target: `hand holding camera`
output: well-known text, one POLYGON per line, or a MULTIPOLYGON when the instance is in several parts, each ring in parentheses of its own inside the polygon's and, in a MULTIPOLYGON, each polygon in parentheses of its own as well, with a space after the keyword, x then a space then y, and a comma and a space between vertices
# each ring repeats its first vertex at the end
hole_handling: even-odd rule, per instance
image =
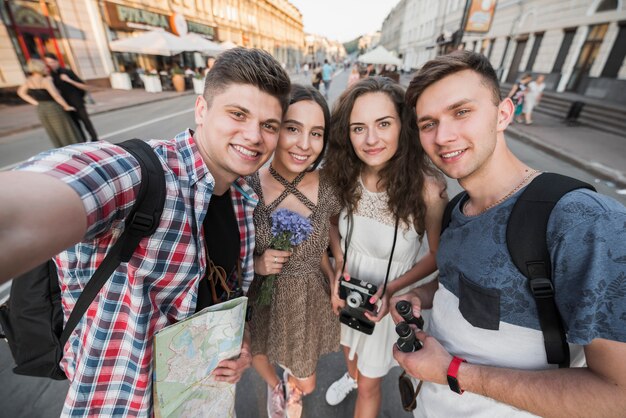
POLYGON ((339 297, 345 301, 346 305, 340 312, 340 321, 350 327, 366 334, 371 335, 376 324, 365 316, 365 312, 374 313, 377 306, 371 302, 372 297, 377 293, 377 286, 367 282, 353 278, 341 276, 339 279, 339 297))

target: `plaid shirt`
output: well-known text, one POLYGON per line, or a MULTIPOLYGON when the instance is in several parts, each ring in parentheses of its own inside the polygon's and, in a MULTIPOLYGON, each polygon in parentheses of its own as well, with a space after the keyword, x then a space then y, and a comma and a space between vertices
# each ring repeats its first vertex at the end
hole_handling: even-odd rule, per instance
MULTIPOLYGON (((66 344, 62 365, 71 383, 63 411, 63 416, 152 416, 152 347, 154 334, 166 326, 183 319, 194 313, 196 305, 198 281, 205 276, 207 262, 203 234, 203 222, 214 187, 214 180, 203 161, 194 142, 192 131, 188 130, 169 141, 149 141, 161 160, 165 171, 167 195, 160 225, 153 235, 142 240, 129 263, 122 263, 97 296, 66 344)), ((49 174, 64 181, 80 195, 87 213, 88 229, 83 241, 57 256, 63 305, 66 321, 84 287, 122 231, 124 219, 133 205, 140 183, 140 167, 134 158, 120 147, 108 143, 99 142, 76 145, 43 153, 25 163, 17 169, 49 174)), ((252 280, 254 240, 253 211, 259 198, 243 179, 238 179, 230 188, 240 233, 242 269, 245 291, 252 280)))

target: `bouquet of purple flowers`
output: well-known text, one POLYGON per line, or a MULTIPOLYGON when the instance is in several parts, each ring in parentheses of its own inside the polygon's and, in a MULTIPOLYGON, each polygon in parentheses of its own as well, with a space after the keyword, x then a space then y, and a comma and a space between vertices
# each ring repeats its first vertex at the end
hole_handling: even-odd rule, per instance
MULTIPOLYGON (((297 213, 287 209, 279 209, 271 215, 272 223, 272 228, 271 230, 273 237, 270 242, 270 247, 273 249, 288 251, 303 242, 309 236, 313 229, 309 219, 297 213)), ((257 304, 266 306, 270 304, 274 283, 276 277, 275 273, 264 277, 257 300, 257 304)))

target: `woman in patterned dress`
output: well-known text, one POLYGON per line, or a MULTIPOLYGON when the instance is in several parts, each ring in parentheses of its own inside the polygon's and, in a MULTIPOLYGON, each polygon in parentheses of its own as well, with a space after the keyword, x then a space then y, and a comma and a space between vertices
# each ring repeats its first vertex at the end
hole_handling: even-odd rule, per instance
POLYGON ((348 372, 329 387, 325 398, 329 404, 336 405, 344 399, 351 390, 358 389, 354 417, 377 417, 380 408, 382 379, 396 363, 392 355, 392 347, 398 337, 389 312, 389 299, 395 294, 400 294, 420 283, 436 270, 435 256, 438 244, 442 216, 447 200, 443 176, 429 161, 419 143, 414 111, 404 104, 404 90, 390 79, 383 77, 374 77, 359 81, 343 93, 333 109, 329 147, 324 167, 339 191, 343 208, 335 228, 331 228, 331 245, 336 262, 332 301, 333 309, 337 315, 346 303, 339 296, 339 277, 342 271, 348 276, 376 285, 378 290, 369 302, 377 304, 377 310, 364 315, 376 324, 371 336, 341 324, 341 342, 348 365, 348 372), (347 238, 349 245, 345 256, 344 251, 347 238), (388 283, 383 285, 388 271, 388 283))
POLYGON ((273 161, 249 179, 249 183, 258 195, 260 200, 254 214, 256 234, 255 259, 255 278, 247 295, 253 308, 250 326, 252 341, 253 366, 268 385, 268 414, 271 418, 284 417, 287 411, 289 418, 299 418, 302 408, 302 396, 313 392, 316 381, 315 370, 320 355, 339 350, 339 326, 330 307, 330 281, 334 273, 326 255, 329 239, 330 217, 337 214, 340 209, 339 201, 327 178, 315 169, 321 160, 327 143, 330 114, 325 101, 319 92, 313 88, 294 84, 289 108, 284 117, 273 161), (269 248, 271 237, 271 213, 280 208, 286 208, 309 218, 314 230, 305 241, 293 248, 293 252, 281 251, 269 248), (269 307, 256 302, 264 276, 277 274, 269 307), (276 373, 273 363, 280 365, 285 371, 282 380, 276 373), (288 394, 285 400, 283 384, 288 394))

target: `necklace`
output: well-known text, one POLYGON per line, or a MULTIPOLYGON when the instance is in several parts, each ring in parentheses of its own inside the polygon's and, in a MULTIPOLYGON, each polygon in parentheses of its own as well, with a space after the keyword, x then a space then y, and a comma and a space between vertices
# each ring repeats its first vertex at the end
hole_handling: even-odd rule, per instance
POLYGON ((468 214, 466 211, 469 198, 465 203, 463 207, 463 213, 467 216, 477 216, 482 214, 494 207, 500 204, 509 198, 513 195, 525 185, 532 176, 533 176, 540 171, 533 168, 530 173, 526 175, 518 185, 514 187, 511 191, 501 198, 495 202, 489 205, 475 214, 468 214))

